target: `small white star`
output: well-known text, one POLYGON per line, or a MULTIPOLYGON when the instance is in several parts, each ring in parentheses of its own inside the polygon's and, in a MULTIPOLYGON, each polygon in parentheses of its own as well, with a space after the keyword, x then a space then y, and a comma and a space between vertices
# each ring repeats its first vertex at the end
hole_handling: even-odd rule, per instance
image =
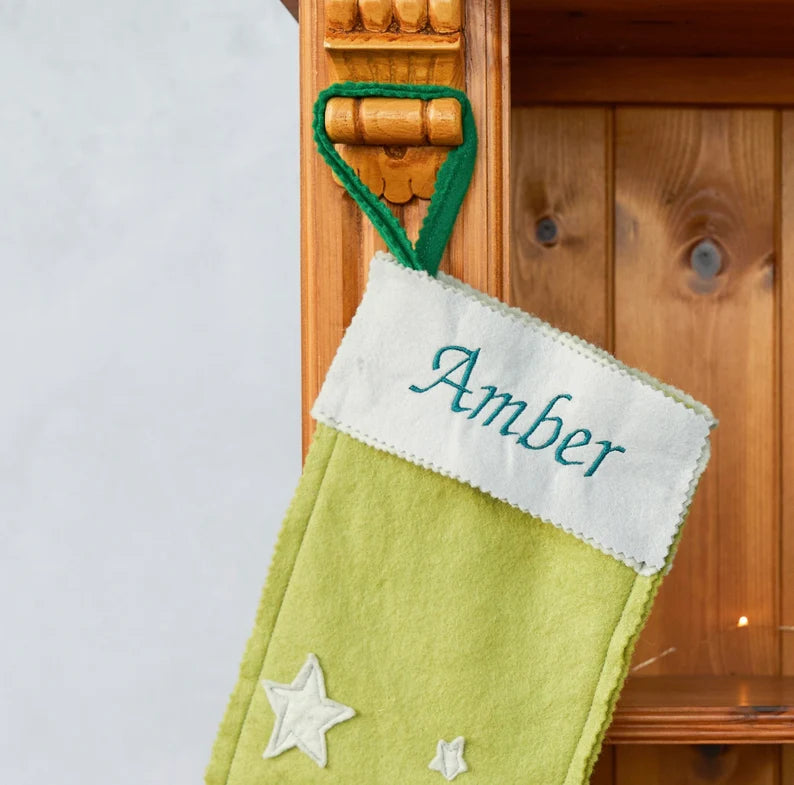
POLYGON ((356 713, 352 708, 327 698, 323 673, 318 660, 314 654, 309 654, 305 663, 291 684, 282 684, 267 680, 261 681, 276 718, 272 734, 263 755, 264 759, 275 757, 293 747, 297 747, 321 767, 326 767, 327 761, 326 732, 335 725, 353 717, 356 713))
POLYGON ((429 769, 434 770, 439 772, 449 781, 453 780, 457 775, 467 771, 468 769, 467 765, 463 758, 463 750, 465 741, 463 737, 458 737, 451 742, 447 742, 439 739, 436 755, 429 765, 429 769))

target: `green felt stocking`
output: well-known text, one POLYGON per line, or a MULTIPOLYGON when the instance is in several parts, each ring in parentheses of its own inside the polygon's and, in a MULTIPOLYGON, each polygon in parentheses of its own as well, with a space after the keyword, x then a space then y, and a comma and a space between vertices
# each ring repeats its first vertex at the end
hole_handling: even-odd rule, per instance
POLYGON ((632 648, 671 560, 696 483, 708 457, 709 411, 688 396, 619 363, 597 349, 435 273, 472 168, 475 131, 466 99, 447 89, 342 84, 319 99, 316 126, 320 148, 387 238, 394 254, 374 259, 367 293, 337 355, 313 414, 319 421, 300 483, 282 528, 237 683, 220 730, 205 781, 210 785, 434 785, 455 779, 466 785, 581 785, 587 781, 629 664, 632 648), (462 100, 467 143, 452 156, 416 249, 339 158, 320 128, 328 96, 372 93, 423 97, 452 94, 462 100))

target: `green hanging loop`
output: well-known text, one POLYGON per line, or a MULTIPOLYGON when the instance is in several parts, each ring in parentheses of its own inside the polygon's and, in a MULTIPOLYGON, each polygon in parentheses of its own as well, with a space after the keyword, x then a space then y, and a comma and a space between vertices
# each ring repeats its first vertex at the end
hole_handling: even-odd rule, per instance
POLYGON ((347 191, 367 215, 395 257, 406 267, 425 271, 435 276, 473 172, 477 146, 477 134, 470 103, 464 92, 446 86, 375 83, 371 82, 345 82, 332 85, 320 93, 314 106, 313 121, 314 138, 320 153, 335 173, 347 191), (410 241, 403 227, 388 208, 359 178, 354 171, 341 157, 328 137, 325 126, 325 115, 328 102, 333 97, 367 97, 371 96, 420 99, 425 100, 446 97, 455 98, 461 104, 463 139, 461 145, 451 149, 439 170, 434 191, 415 246, 410 241))

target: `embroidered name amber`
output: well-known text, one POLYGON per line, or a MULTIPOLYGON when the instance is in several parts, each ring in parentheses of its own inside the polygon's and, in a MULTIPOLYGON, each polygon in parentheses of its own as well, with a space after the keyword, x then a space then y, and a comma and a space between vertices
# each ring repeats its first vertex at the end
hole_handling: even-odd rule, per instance
POLYGON ((505 411, 508 415, 502 421, 499 432, 504 437, 517 436, 516 444, 528 450, 543 450, 554 446, 554 461, 565 466, 586 466, 584 477, 592 477, 610 454, 625 454, 626 448, 605 439, 593 441, 591 430, 584 428, 573 429, 560 439, 565 427, 561 414, 563 403, 573 401, 573 395, 564 392, 554 396, 526 428, 528 403, 515 399, 510 392, 499 392, 495 385, 484 385, 478 388, 486 393, 472 406, 463 405, 465 395, 467 403, 475 403, 477 394, 467 387, 481 350, 455 345, 447 345, 439 349, 433 358, 432 367, 435 371, 442 370, 442 358, 452 357, 452 364, 434 381, 423 388, 413 384, 408 388, 415 393, 425 393, 441 384, 448 385, 455 390, 450 406, 451 411, 459 413, 468 412, 467 419, 474 420, 482 415, 481 426, 491 426, 505 411))

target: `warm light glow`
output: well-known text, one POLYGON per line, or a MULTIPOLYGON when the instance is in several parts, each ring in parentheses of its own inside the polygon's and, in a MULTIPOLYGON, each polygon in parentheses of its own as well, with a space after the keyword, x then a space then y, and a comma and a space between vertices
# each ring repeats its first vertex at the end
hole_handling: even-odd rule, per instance
POLYGON ((737 627, 743 627, 748 626, 749 622, 748 618, 745 616, 741 616, 738 621, 737 623, 737 627))

